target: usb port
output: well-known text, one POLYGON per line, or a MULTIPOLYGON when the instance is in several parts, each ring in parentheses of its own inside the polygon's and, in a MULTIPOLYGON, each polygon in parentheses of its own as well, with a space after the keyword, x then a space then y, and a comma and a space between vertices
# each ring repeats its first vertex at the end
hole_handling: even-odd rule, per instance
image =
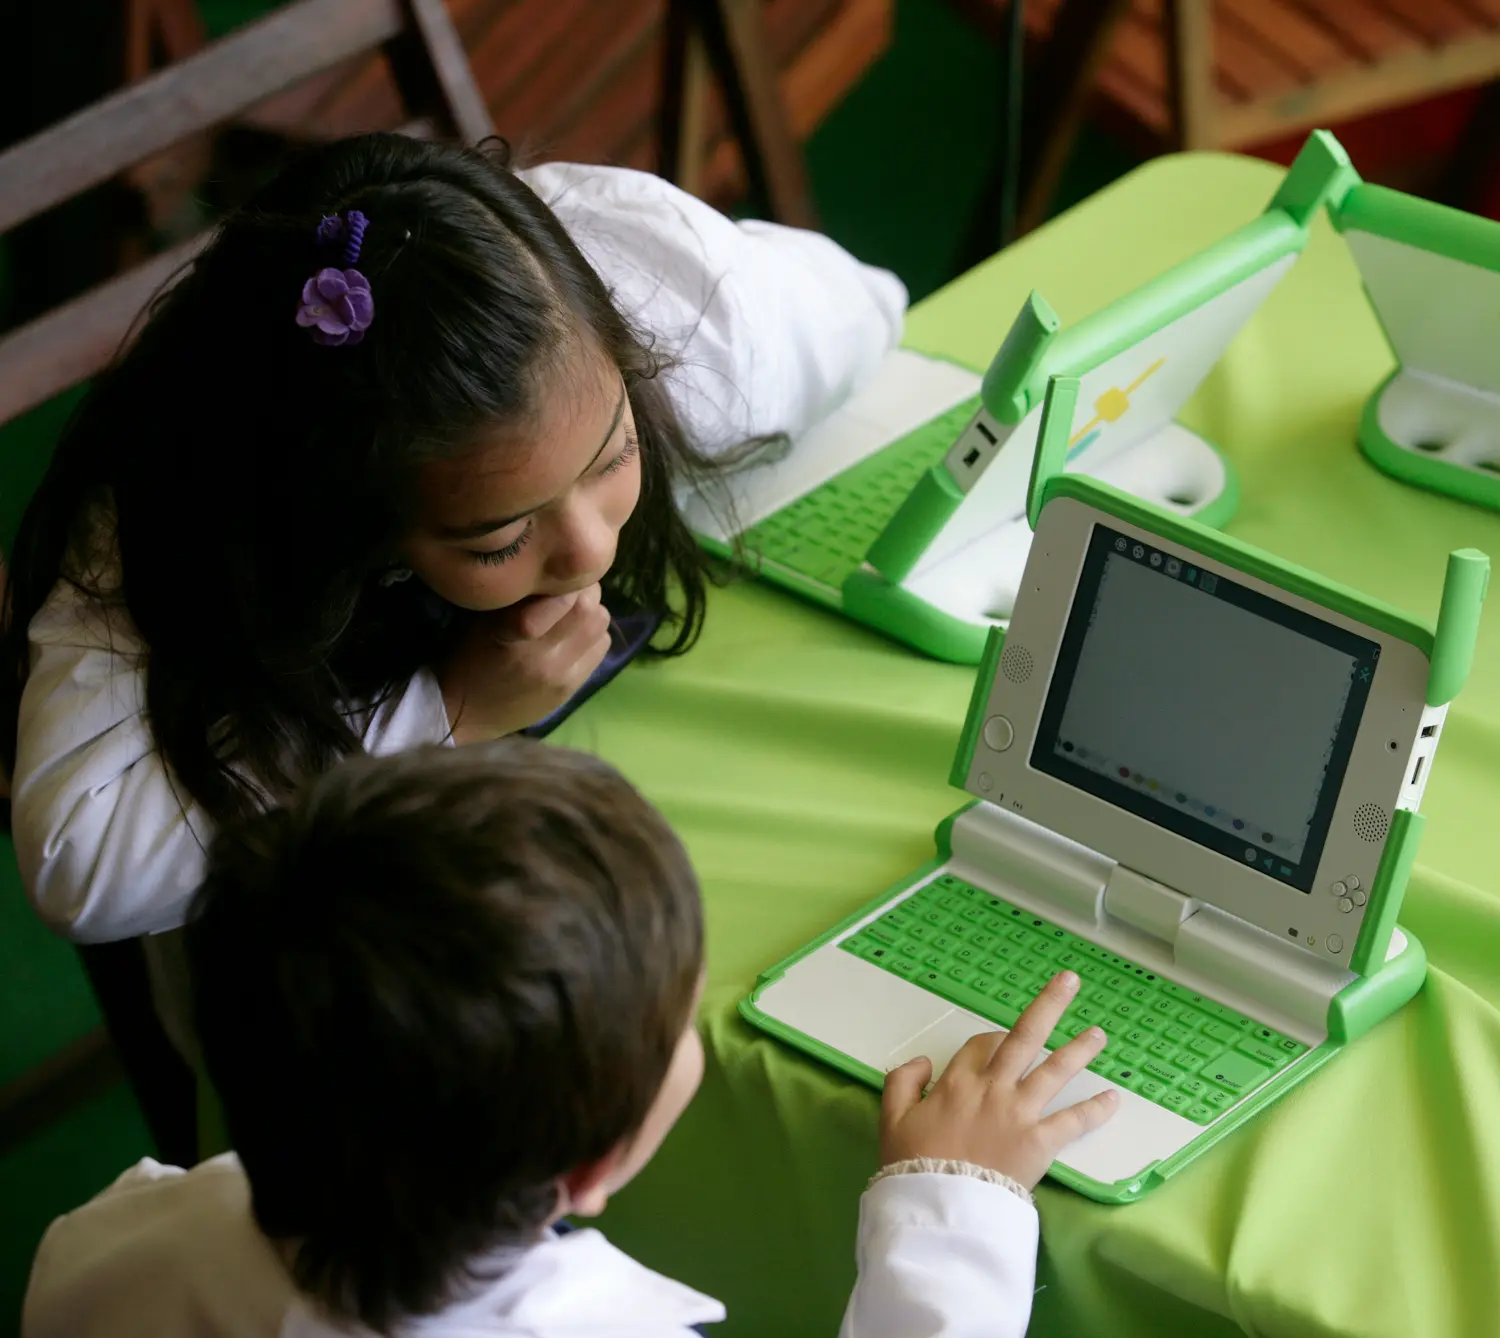
POLYGON ((1431 724, 1422 728, 1421 733, 1421 738, 1431 738, 1436 737, 1439 727, 1437 724, 1431 724))
POLYGON ((997 438, 981 420, 974 424, 975 428, 993 447, 997 442, 997 438))
POLYGON ((1413 772, 1411 778, 1410 784, 1414 786, 1416 785, 1422 773, 1426 758, 1424 754, 1417 757, 1413 772))

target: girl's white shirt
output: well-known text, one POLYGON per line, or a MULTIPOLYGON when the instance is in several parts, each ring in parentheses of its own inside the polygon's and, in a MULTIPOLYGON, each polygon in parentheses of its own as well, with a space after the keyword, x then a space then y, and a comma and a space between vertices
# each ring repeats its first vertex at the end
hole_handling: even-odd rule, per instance
MULTIPOLYGON (((667 377, 674 402, 695 443, 714 451, 766 433, 798 435, 833 411, 870 378, 901 336, 907 294, 895 275, 863 265, 825 236, 754 221, 737 223, 653 175, 618 169, 552 163, 522 174, 556 213, 611 289, 622 311, 678 361, 667 377)), ((105 615, 71 586, 62 582, 30 625, 31 671, 21 704, 12 807, 14 841, 24 881, 38 912, 54 929, 80 942, 110 941, 179 927, 202 875, 210 822, 175 784, 155 745, 145 717, 141 642, 121 612, 105 615)), ((421 671, 403 691, 369 715, 362 736, 369 752, 384 754, 447 738, 449 727, 436 677, 421 671)))
MULTIPOLYGON (((297 1293, 280 1255, 255 1227, 246 1179, 232 1153, 185 1171, 144 1160, 93 1200, 52 1224, 39 1247, 23 1311, 20 1338, 375 1338, 367 1328, 338 1326, 297 1293)), ((889 1176, 876 1182, 860 1199, 855 1281, 839 1338, 1022 1338, 1030 1320, 1039 1224, 1035 1207, 1006 1188, 964 1175, 921 1173, 889 1176)), ((690 1327, 724 1319, 722 1304, 642 1266, 591 1229, 546 1238, 518 1258, 475 1262, 473 1292, 433 1315, 398 1326, 388 1338, 693 1338, 690 1327)))

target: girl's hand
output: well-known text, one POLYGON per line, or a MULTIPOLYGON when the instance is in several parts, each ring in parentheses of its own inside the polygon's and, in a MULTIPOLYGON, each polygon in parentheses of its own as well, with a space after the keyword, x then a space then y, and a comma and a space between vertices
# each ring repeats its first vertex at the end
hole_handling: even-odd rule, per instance
POLYGON ((925 1101, 921 1093, 931 1078, 932 1066, 928 1058, 915 1058, 887 1074, 882 1105, 881 1152, 883 1166, 914 1158, 960 1160, 999 1172, 1032 1189, 1066 1145, 1103 1124, 1119 1105, 1112 1089, 1042 1118, 1043 1109, 1104 1047, 1106 1036, 1097 1026, 1081 1033, 1034 1068, 1030 1069, 1079 986, 1078 976, 1066 971, 1054 977, 1022 1014, 1010 1033, 986 1032, 971 1037, 955 1055, 925 1101))
POLYGON ((573 697, 604 658, 610 644, 610 615, 601 602, 601 589, 597 583, 576 594, 532 600, 476 619, 465 640, 438 673, 455 742, 464 743, 499 738, 539 721, 573 697))

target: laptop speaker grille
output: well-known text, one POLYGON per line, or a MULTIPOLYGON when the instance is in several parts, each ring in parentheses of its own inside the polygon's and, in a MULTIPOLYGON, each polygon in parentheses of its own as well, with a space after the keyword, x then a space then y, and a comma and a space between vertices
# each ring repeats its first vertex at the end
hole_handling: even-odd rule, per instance
POLYGON ((1389 817, 1383 808, 1376 804, 1367 802, 1359 806, 1354 813, 1354 826, 1356 834, 1365 841, 1373 843, 1383 841, 1389 828, 1389 817))
POLYGON ((1001 659, 1001 671, 1009 681, 1019 684, 1026 681, 1030 676, 1034 667, 1033 656, 1025 647, 1008 641, 1004 648, 1001 659))

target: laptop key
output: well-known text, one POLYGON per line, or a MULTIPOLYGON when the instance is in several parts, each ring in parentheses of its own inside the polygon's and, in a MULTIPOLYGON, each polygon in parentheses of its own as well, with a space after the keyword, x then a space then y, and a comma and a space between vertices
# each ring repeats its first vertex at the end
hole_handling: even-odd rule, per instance
POLYGON ((927 884, 840 944, 846 950, 1002 1027, 1010 1027, 1056 969, 1073 969, 1087 982, 1046 1043, 1058 1048, 1092 1025, 1106 1029, 1106 1047, 1088 1067, 1147 1099, 1206 1124, 1305 1051, 1307 1047, 1195 992, 1163 980, 1129 960, 1069 933, 949 875, 927 884))
POLYGON ((1237 1047, 1238 1051, 1274 1070, 1280 1068, 1291 1058, 1284 1052, 1269 1048, 1255 1041, 1245 1040, 1237 1047))

